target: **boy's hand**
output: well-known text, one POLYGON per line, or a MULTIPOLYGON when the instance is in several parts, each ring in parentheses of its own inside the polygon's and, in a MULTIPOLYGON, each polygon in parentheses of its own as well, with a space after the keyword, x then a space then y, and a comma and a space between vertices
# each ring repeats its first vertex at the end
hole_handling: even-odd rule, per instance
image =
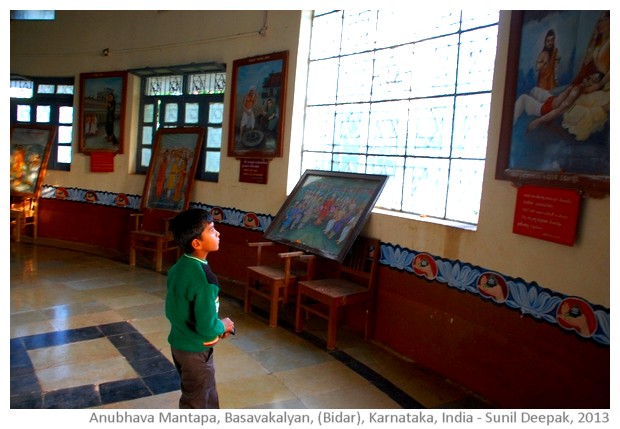
POLYGON ((231 334, 235 335, 235 329, 234 322, 229 318, 227 317, 220 320, 224 323, 225 330, 224 334, 222 334, 221 338, 225 338, 229 336, 231 334))

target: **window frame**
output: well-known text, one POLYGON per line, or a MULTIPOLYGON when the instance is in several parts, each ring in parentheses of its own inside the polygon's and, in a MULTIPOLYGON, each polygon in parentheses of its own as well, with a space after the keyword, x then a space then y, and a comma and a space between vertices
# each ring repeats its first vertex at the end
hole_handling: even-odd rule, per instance
POLYGON ((191 127, 200 126, 205 128, 204 140, 198 162, 199 166, 196 170, 195 179, 210 182, 219 182, 219 172, 209 172, 205 171, 207 156, 211 154, 222 153, 223 136, 218 148, 208 146, 210 129, 218 128, 223 130, 223 123, 208 123, 211 103, 221 103, 223 110, 226 87, 224 78, 224 87, 221 92, 210 94, 187 94, 184 88, 188 88, 191 76, 198 74, 220 73, 225 74, 225 65, 217 63, 206 63, 178 66, 129 70, 140 77, 140 97, 138 121, 138 137, 136 149, 136 160, 135 173, 147 175, 148 165, 142 165, 143 155, 143 150, 151 148, 154 143, 156 132, 159 127, 167 128, 178 127, 191 127), (183 89, 180 94, 148 95, 147 86, 150 77, 164 77, 182 75, 183 89), (199 117, 197 122, 185 123, 185 106, 190 103, 199 103, 199 117), (164 106, 170 102, 176 103, 179 108, 175 122, 165 122, 160 119, 165 115, 164 106), (153 105, 153 121, 145 122, 145 109, 146 105, 153 105), (150 144, 144 142, 143 130, 151 128, 151 140, 150 144))
POLYGON ((74 105, 75 89, 76 86, 74 77, 23 77, 11 76, 11 81, 29 81, 33 82, 33 94, 31 98, 15 97, 10 97, 10 123, 17 124, 49 125, 54 126, 56 130, 46 170, 70 171, 73 158, 73 153, 74 133, 76 125, 76 109, 74 105), (54 85, 56 89, 60 85, 73 86, 73 93, 69 94, 58 94, 56 91, 52 94, 43 93, 39 95, 38 88, 42 85, 54 85), (50 118, 49 122, 37 122, 36 113, 37 106, 50 106, 50 118), (30 122, 18 121, 17 112, 19 105, 26 105, 30 106, 30 122), (61 126, 71 126, 71 142, 59 143, 59 131, 61 126), (61 107, 70 107, 72 110, 72 120, 70 123, 60 122, 59 111, 61 107), (61 147, 69 148, 71 155, 71 161, 67 163, 58 161, 58 152, 61 147))
MULTIPOLYGON (((443 224, 452 224, 468 229, 476 226, 479 220, 479 203, 476 209, 473 205, 467 208, 470 212, 465 212, 455 204, 461 191, 450 190, 450 185, 462 190, 464 186, 463 175, 448 179, 448 174, 452 174, 453 163, 467 166, 456 169, 457 173, 470 172, 474 168, 476 180, 480 180, 479 186, 476 186, 477 198, 480 199, 486 159, 486 146, 488 142, 488 132, 482 136, 478 143, 476 156, 472 157, 470 152, 464 152, 457 156, 455 149, 466 149, 471 152, 470 146, 456 146, 467 140, 468 134, 460 136, 461 140, 455 140, 455 121, 459 112, 456 108, 459 98, 464 101, 468 96, 468 101, 481 94, 484 98, 480 107, 485 107, 487 111, 476 112, 480 118, 472 116, 488 129, 490 118, 490 99, 493 88, 494 61, 490 61, 490 67, 483 69, 486 73, 482 81, 486 83, 484 88, 472 88, 464 90, 456 87, 459 83, 459 56, 467 46, 461 39, 463 34, 468 34, 480 30, 486 30, 488 34, 486 38, 482 37, 474 43, 494 43, 495 48, 493 52, 494 58, 497 50, 497 38, 499 26, 499 11, 493 10, 480 21, 467 14, 465 10, 459 10, 451 24, 456 23, 456 31, 446 31, 417 40, 401 40, 375 46, 368 46, 343 52, 340 43, 348 42, 360 45, 359 40, 364 40, 360 33, 355 37, 345 33, 346 26, 347 10, 314 11, 311 20, 311 32, 324 25, 339 25, 340 33, 329 40, 331 48, 325 49, 325 43, 316 46, 318 52, 328 52, 324 55, 313 52, 313 41, 311 35, 308 53, 308 78, 306 93, 313 96, 306 98, 304 109, 304 125, 301 149, 300 175, 306 169, 320 169, 337 172, 342 171, 364 172, 370 174, 384 174, 388 171, 398 170, 396 175, 392 174, 391 180, 397 177, 393 188, 386 187, 383 192, 392 195, 401 193, 382 207, 380 198, 376 207, 383 213, 423 219, 443 224), (375 69, 375 62, 378 57, 377 53, 410 45, 413 46, 447 36, 458 37, 457 53, 454 76, 454 92, 424 96, 415 95, 411 86, 409 95, 397 94, 391 99, 374 98, 371 89, 367 98, 341 100, 341 88, 329 90, 321 100, 315 98, 325 88, 312 86, 312 64, 323 72, 326 68, 317 66, 321 61, 332 60, 337 62, 334 87, 347 81, 340 82, 342 78, 341 61, 357 56, 364 60, 363 55, 371 57, 373 72, 367 83, 374 89, 375 69), (411 103, 420 100, 431 100, 441 97, 452 98, 450 137, 449 135, 448 155, 412 155, 412 149, 416 134, 411 134, 409 122, 411 119, 408 112, 405 135, 395 134, 404 140, 403 153, 397 155, 380 152, 378 145, 371 145, 369 134, 361 139, 366 146, 358 146, 353 150, 343 149, 343 139, 347 134, 339 136, 338 126, 345 124, 345 119, 338 119, 341 110, 346 114, 346 106, 355 106, 351 109, 363 108, 366 104, 365 118, 359 122, 361 130, 368 125, 368 130, 377 125, 372 120, 373 108, 379 107, 381 103, 401 102, 408 103, 407 112, 411 107, 411 103), (406 194, 407 175, 411 174, 416 168, 412 161, 432 158, 447 161, 445 185, 441 189, 444 201, 442 206, 438 203, 440 214, 412 210, 414 200, 419 197, 414 196, 415 186, 410 187, 411 194, 406 194), (310 117, 314 114, 316 118, 328 118, 333 108, 334 123, 322 125, 329 131, 320 131, 317 135, 316 119, 313 127, 310 117), (373 163, 371 159, 390 157, 394 160, 394 164, 373 163), (315 26, 315 18, 328 18, 321 22, 315 26), (363 161, 356 162, 352 161, 353 157, 364 157, 363 161), (345 164, 339 165, 338 157, 343 157, 345 164), (322 147, 313 142, 324 140, 322 147), (351 166, 359 170, 350 170, 351 166), (408 203, 405 194, 410 199, 408 203), (327 112, 322 114, 321 109, 327 112), (454 199, 449 201, 451 195, 454 199), (470 22, 476 23, 470 26, 470 22), (469 167, 475 163, 475 167, 469 167)), ((376 20, 377 28, 369 26, 375 32, 379 27, 381 16, 380 11, 372 10, 378 15, 370 16, 376 20)), ((353 11, 358 20, 365 11, 353 11)), ((470 79, 465 81, 470 85, 479 83, 470 79)), ((469 66, 480 66, 480 62, 470 63, 469 66)), ((437 185, 431 179, 429 189, 437 185)), ((326 81, 315 78, 317 83, 326 81)), ((483 45, 490 50, 490 45, 483 45)), ((485 35, 481 31, 476 34, 485 35)), ((477 73, 478 69, 470 69, 477 73)), ((325 61, 325 66, 331 65, 325 61)), ((405 71, 415 69, 405 68, 405 71)), ((323 29, 321 36, 326 33, 323 29)))

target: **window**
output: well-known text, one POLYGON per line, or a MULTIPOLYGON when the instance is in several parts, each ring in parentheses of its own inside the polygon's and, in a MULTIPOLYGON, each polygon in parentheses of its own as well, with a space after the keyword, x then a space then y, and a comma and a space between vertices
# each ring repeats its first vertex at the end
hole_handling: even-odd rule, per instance
POLYGON ((196 179, 217 182, 219 176, 222 139, 222 126, 224 115, 225 72, 223 64, 207 63, 200 65, 193 64, 185 66, 164 67, 155 70, 150 68, 130 71, 142 77, 141 101, 140 108, 137 162, 136 173, 145 174, 149 166, 155 134, 159 127, 204 126, 206 131, 196 175, 196 179))
POLYGON ((10 87, 11 106, 10 119, 11 123, 20 123, 45 124, 57 127, 55 135, 54 145, 51 151, 47 168, 53 170, 60 170, 69 171, 72 159, 73 126, 74 114, 73 102, 74 86, 74 78, 27 78, 16 76, 11 76, 10 87))
POLYGON ((389 175, 389 180, 376 206, 384 209, 473 225, 477 224, 485 160, 499 12, 438 11, 411 13, 393 10, 367 11, 315 11, 312 26, 301 170, 312 169, 389 175))
POLYGON ((55 10, 11 10, 10 14, 11 20, 55 20, 55 10))

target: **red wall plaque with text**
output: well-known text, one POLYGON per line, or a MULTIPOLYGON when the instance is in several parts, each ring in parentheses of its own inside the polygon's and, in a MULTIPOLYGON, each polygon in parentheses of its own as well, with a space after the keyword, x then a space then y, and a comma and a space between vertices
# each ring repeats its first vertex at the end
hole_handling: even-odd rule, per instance
POLYGON ((242 182, 262 184, 267 184, 268 168, 269 161, 266 159, 257 159, 241 158, 239 181, 242 182))
POLYGON ((115 152, 107 151, 94 151, 90 152, 91 164, 90 162, 91 172, 114 172, 114 160, 115 152))
POLYGON ((574 243, 581 199, 579 193, 575 190, 524 185, 518 188, 513 228, 514 233, 572 246, 574 243))

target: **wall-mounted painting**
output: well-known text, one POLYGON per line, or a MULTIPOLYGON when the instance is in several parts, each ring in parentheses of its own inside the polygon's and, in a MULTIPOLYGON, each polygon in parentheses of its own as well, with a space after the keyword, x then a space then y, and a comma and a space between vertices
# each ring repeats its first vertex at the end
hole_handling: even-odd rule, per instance
POLYGON ((496 178, 522 184, 575 188, 587 195, 600 197, 609 193, 610 155, 610 11, 578 10, 552 11, 512 11, 504 102, 496 178))
POLYGON ((364 226, 387 180, 388 176, 365 174, 307 170, 303 175, 265 232, 266 239, 284 244, 321 256, 341 262, 364 226))
POLYGON ((100 152, 106 152, 123 153, 123 136, 126 99, 127 72, 104 72, 100 73, 85 73, 80 75, 80 118, 79 148, 81 153, 100 152))
POLYGON ((11 195, 27 197, 37 199, 39 195, 42 183, 44 178, 49 157, 55 134, 55 127, 42 125, 33 125, 25 124, 11 126, 10 149, 10 191, 11 195))
POLYGON ((144 191, 141 202, 141 209, 154 209, 175 211, 185 210, 189 205, 190 192, 193 184, 205 132, 204 127, 185 127, 183 128, 160 128, 156 133, 152 156, 146 178, 144 191))
POLYGON ((280 157, 282 153, 282 142, 284 123, 288 51, 276 53, 233 61, 232 89, 230 115, 229 121, 230 125, 229 135, 228 156, 234 156, 238 158, 267 158, 280 157))

